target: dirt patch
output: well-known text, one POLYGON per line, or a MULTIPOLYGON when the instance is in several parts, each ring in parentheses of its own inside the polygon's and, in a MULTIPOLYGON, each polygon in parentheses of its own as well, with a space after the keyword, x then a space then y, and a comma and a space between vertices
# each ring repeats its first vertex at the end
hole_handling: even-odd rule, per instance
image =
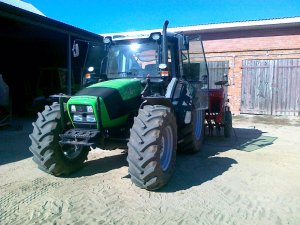
POLYGON ((167 186, 157 192, 150 192, 138 188, 131 183, 127 170, 126 153, 122 150, 108 151, 97 149, 91 151, 84 168, 68 177, 59 178, 46 174, 39 170, 28 155, 27 136, 30 131, 30 123, 25 123, 23 131, 8 131, 0 130, 0 155, 10 157, 8 161, 1 158, 0 175, 1 182, 0 205, 0 224, 152 224, 284 224, 300 224, 300 141, 299 137, 300 127, 295 125, 274 123, 260 118, 250 118, 240 116, 234 119, 234 133, 230 139, 215 136, 206 138, 203 151, 192 155, 178 155, 174 174, 167 186), (14 153, 18 156, 9 156, 14 153))

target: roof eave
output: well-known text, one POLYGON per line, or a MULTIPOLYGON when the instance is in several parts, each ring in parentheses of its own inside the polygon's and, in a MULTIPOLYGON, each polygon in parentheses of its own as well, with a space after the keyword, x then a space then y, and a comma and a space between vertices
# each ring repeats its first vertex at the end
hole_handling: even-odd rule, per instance
MULTIPOLYGON (((208 24, 202 25, 188 26, 169 28, 168 31, 173 32, 182 32, 187 34, 190 33, 201 33, 220 32, 229 31, 246 30, 261 29, 282 28, 289 27, 300 26, 300 17, 295 17, 291 18, 284 18, 278 19, 260 20, 251 21, 235 22, 226 23, 212 24, 208 24)), ((104 36, 111 36, 119 34, 128 35, 133 35, 131 34, 137 35, 143 33, 150 33, 154 32, 161 31, 161 29, 156 29, 152 30, 146 30, 138 31, 124 32, 105 34, 101 34, 104 36)))

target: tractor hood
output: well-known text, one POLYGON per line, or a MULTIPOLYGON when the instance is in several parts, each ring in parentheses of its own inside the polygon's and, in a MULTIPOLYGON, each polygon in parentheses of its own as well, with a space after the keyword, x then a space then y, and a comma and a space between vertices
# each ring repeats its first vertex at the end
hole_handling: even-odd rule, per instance
POLYGON ((94 84, 78 92, 75 96, 80 96, 84 95, 91 96, 102 97, 110 95, 114 93, 114 92, 118 92, 122 100, 127 100, 135 97, 141 94, 142 88, 141 84, 139 79, 114 79, 116 80, 111 80, 94 84))
MULTIPOLYGON (((138 110, 141 103, 141 99, 140 97, 142 89, 142 86, 139 79, 114 79, 116 80, 111 80, 94 84, 88 87, 83 89, 73 96, 69 100, 67 104, 70 111, 72 105, 76 105, 80 108, 78 105, 87 106, 92 106, 95 113, 97 120, 101 119, 101 123, 103 127, 115 126, 119 124, 118 121, 122 118, 124 118, 132 112, 138 110), (99 100, 99 104, 97 103, 99 100)), ((72 118, 72 116, 69 111, 70 118, 72 118)))

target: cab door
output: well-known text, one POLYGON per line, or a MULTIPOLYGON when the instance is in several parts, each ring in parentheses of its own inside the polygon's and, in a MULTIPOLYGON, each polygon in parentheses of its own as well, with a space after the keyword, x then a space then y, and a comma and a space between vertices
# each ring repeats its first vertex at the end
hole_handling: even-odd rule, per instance
POLYGON ((107 79, 105 75, 106 67, 107 55, 107 51, 103 43, 89 43, 88 46, 85 60, 83 68, 82 85, 84 87, 94 84, 107 79))
POLYGON ((196 110, 204 110, 208 108, 208 102, 209 74, 207 64, 203 47, 202 41, 200 36, 189 40, 189 49, 181 51, 182 71, 182 77, 189 83, 193 98, 193 104, 196 110))

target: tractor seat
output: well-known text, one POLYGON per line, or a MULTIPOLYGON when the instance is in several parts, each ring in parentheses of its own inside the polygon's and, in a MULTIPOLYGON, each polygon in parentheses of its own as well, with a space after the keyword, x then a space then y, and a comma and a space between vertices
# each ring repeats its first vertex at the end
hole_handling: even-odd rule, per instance
POLYGON ((229 83, 227 82, 229 81, 225 81, 224 80, 220 81, 216 81, 215 84, 215 85, 219 85, 223 86, 229 83))

